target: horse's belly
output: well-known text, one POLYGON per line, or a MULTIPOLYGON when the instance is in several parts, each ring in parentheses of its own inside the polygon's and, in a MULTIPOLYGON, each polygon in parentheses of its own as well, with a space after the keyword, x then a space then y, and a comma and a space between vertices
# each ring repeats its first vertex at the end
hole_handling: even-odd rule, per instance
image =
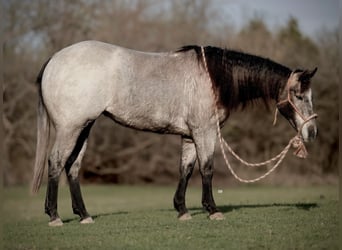
POLYGON ((137 112, 126 110, 125 112, 115 111, 109 108, 105 114, 114 120, 122 125, 136 129, 145 131, 149 131, 158 133, 181 134, 179 135, 189 136, 189 130, 185 122, 185 119, 180 115, 172 115, 166 112, 156 112, 152 110, 147 110, 144 112, 141 111, 137 112))

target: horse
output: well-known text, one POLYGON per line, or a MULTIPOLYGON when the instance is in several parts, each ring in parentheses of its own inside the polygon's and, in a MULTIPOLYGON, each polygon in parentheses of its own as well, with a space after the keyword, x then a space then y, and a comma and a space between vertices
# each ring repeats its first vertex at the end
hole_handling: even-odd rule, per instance
POLYGON ((297 69, 293 70, 269 59, 237 51, 209 46, 202 47, 195 45, 185 46, 173 51, 158 53, 137 51, 98 41, 83 41, 65 48, 54 54, 42 67, 37 78, 39 93, 37 124, 37 140, 32 192, 37 193, 41 184, 45 165, 48 165, 48 179, 45 204, 45 213, 50 217, 49 226, 59 226, 64 225, 57 212, 58 183, 61 173, 65 170, 71 194, 73 212, 80 217, 81 225, 95 222, 87 211, 82 197, 79 180, 79 172, 91 128, 98 117, 103 115, 124 126, 144 131, 173 134, 181 137, 181 146, 180 177, 173 201, 179 220, 191 219, 185 200, 187 186, 197 159, 202 180, 202 204, 211 219, 218 220, 224 219, 224 215, 220 212, 215 203, 212 192, 213 156, 217 139, 216 117, 221 128, 232 112, 258 100, 264 100, 267 104, 275 101, 280 112, 301 135, 304 141, 310 141, 315 139, 317 132, 316 119, 304 120, 313 114, 312 93, 310 81, 318 69, 308 70, 297 69), (49 153, 50 130, 53 125, 55 132, 55 139, 49 153), (288 98, 295 108, 282 100, 288 98), (218 117, 213 113, 216 107, 218 117))

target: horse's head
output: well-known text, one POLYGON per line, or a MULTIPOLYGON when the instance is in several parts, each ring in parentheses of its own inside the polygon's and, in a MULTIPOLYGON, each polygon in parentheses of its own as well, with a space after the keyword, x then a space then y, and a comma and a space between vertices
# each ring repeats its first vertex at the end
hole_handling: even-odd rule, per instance
POLYGON ((287 84, 283 91, 280 93, 277 105, 277 107, 280 112, 290 123, 298 132, 306 142, 314 140, 316 138, 317 132, 316 119, 317 115, 313 112, 312 95, 310 80, 313 77, 317 70, 317 67, 313 70, 297 70, 293 71, 288 79, 287 84))

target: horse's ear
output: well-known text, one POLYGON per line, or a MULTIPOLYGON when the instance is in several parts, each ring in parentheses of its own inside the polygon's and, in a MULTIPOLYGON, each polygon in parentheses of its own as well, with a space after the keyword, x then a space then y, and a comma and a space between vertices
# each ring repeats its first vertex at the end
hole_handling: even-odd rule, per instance
POLYGON ((317 71, 317 67, 314 68, 316 69, 310 70, 306 70, 301 73, 299 77, 299 81, 304 82, 310 81, 310 79, 314 76, 317 71))
POLYGON ((316 73, 318 68, 316 66, 315 69, 311 71, 310 76, 311 79, 315 74, 316 73))
POLYGON ((306 90, 310 87, 311 78, 314 76, 317 71, 317 66, 315 69, 311 70, 306 70, 301 73, 298 79, 300 83, 301 87, 300 88, 301 92, 302 92, 306 90))

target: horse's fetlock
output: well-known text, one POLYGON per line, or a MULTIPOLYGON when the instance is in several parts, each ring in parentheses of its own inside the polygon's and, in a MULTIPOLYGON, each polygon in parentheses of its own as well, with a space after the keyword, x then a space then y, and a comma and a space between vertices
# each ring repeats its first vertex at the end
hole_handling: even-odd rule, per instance
POLYGON ((77 215, 81 215, 80 212, 80 210, 74 207, 73 208, 73 213, 77 215))

